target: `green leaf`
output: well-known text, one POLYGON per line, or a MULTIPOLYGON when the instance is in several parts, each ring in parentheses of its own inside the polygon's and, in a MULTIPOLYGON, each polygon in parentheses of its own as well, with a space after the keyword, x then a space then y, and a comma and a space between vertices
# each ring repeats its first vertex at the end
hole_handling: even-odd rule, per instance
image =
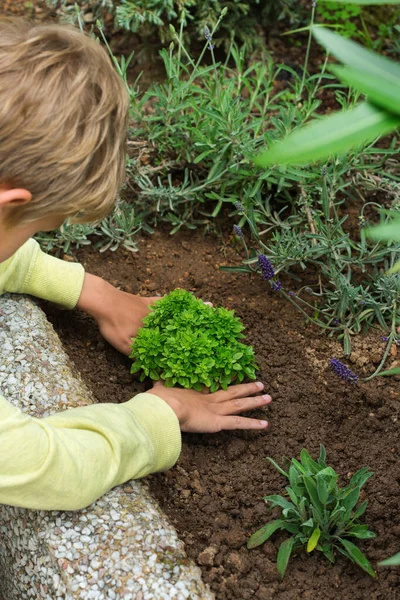
POLYGON ((315 481, 309 476, 305 475, 303 475, 303 480, 312 503, 314 506, 318 511, 322 511, 323 507, 321 503, 318 495, 317 488, 315 481))
POLYGON ((322 1, 330 3, 329 2, 349 4, 366 5, 380 5, 395 4, 399 4, 399 0, 324 0, 322 1))
POLYGON ((362 552, 358 548, 357 546, 348 540, 340 538, 338 538, 339 543, 340 542, 347 552, 349 557, 359 566, 372 577, 376 577, 376 573, 372 568, 369 562, 362 552))
POLYGON ((276 520, 267 524, 255 532, 250 538, 247 544, 247 548, 251 549, 260 545, 270 538, 273 533, 277 530, 282 528, 283 522, 280 520, 276 520))
POLYGON ((271 495, 263 497, 264 501, 272 503, 272 507, 277 506, 281 507, 283 509, 291 509, 296 510, 295 506, 293 504, 283 497, 279 495, 271 495))
POLYGON ((400 84, 399 80, 395 81, 387 79, 382 76, 374 75, 366 71, 361 71, 353 68, 333 65, 329 68, 340 80, 368 96, 368 101, 373 103, 390 112, 395 114, 400 115, 400 105, 399 101, 400 95, 400 84))
POLYGON ((380 562, 377 564, 384 566, 396 566, 400 565, 400 552, 380 562))
POLYGON ((277 569, 282 579, 285 574, 286 570, 294 544, 295 539, 292 537, 283 542, 280 546, 278 553, 277 560, 277 569))
POLYGON ((317 490, 319 498, 322 504, 325 505, 328 499, 329 495, 335 487, 337 482, 338 476, 334 470, 330 467, 326 467, 326 468, 320 471, 316 476, 317 486, 317 490))
POLYGON ((353 509, 357 502, 360 494, 360 487, 356 487, 356 488, 349 492, 346 497, 344 497, 341 501, 341 506, 343 506, 348 513, 353 509))
POLYGON ((307 552, 309 553, 313 551, 317 545, 321 534, 320 528, 316 527, 308 541, 307 548, 307 552))
POLYGON ((400 75, 400 65, 393 61, 372 51, 365 48, 359 44, 328 29, 319 27, 313 29, 314 36, 327 50, 339 60, 348 66, 368 74, 375 75, 389 81, 398 82, 400 75))
POLYGON ((302 164, 325 159, 335 154, 339 154, 373 140, 378 136, 386 134, 400 126, 400 118, 393 115, 368 103, 359 103, 355 109, 336 113, 330 116, 314 121, 308 126, 297 130, 280 143, 274 145, 255 159, 257 165, 264 168, 271 164, 302 164))
POLYGON ((400 375, 400 367, 397 367, 392 369, 386 370, 378 374, 378 376, 391 376, 400 375))
POLYGON ((320 448, 320 454, 318 460, 318 462, 324 469, 327 465, 326 464, 326 450, 325 448, 321 443, 320 448))
POLYGON ((375 533, 369 530, 368 525, 356 525, 346 530, 346 536, 350 536, 355 537, 361 539, 372 539, 376 537, 375 533))
POLYGON ((314 474, 318 473, 321 469, 321 467, 317 462, 312 459, 310 455, 306 449, 302 449, 300 454, 300 458, 303 465, 307 470, 314 474))
POLYGON ((267 459, 282 475, 289 479, 289 477, 288 473, 283 470, 271 457, 267 457, 267 459))
POLYGON ((366 500, 358 507, 353 516, 353 520, 355 520, 361 517, 364 513, 368 505, 368 501, 366 500))
POLYGON ((400 240, 400 218, 397 218, 388 223, 384 223, 371 228, 366 228, 366 235, 372 239, 381 241, 385 241, 400 240))
POLYGON ((373 472, 369 471, 367 467, 364 467, 355 472, 356 473, 351 477, 350 482, 350 487, 352 486, 356 486, 360 488, 364 485, 369 478, 373 475, 373 472))

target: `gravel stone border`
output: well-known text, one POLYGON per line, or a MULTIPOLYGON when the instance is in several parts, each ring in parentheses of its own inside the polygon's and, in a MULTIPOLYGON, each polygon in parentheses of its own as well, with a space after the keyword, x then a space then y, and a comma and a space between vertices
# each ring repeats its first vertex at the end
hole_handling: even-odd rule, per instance
MULTIPOLYGON (((184 600, 213 600, 214 596, 202 581, 200 571, 185 555, 183 544, 149 492, 145 481, 131 481, 112 490, 86 509, 79 511, 35 511, 0 505, 0 595, 6 600, 130 600, 184 600)), ((93 398, 66 355, 57 335, 41 310, 28 297, 5 295, 0 298, 0 392, 12 403, 33 416, 42 417, 67 408, 93 403, 93 398)))

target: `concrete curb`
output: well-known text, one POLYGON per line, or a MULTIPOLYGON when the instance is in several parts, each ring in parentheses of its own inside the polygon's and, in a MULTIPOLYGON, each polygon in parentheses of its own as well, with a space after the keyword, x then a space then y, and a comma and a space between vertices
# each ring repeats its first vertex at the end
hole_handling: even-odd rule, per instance
MULTIPOLYGON (((75 512, 33 511, 0 505, 0 592, 5 600, 54 600, 61 598, 68 600, 155 600, 171 599, 212 600, 214 596, 201 580, 200 570, 186 557, 182 543, 149 493, 144 481, 131 481, 124 485, 113 489, 87 509, 75 512)), ((92 403, 93 399, 63 350, 60 340, 42 311, 27 297, 5 295, 0 298, 0 392, 13 404, 35 417, 44 417, 57 411, 92 403)))

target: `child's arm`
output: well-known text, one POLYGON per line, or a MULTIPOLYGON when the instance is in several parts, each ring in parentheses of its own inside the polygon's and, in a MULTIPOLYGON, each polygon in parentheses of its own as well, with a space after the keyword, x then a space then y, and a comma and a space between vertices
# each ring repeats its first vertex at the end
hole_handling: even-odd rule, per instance
POLYGON ((9 259, 0 265, 0 292, 10 292, 27 294, 50 301, 70 309, 76 306, 95 318, 105 339, 121 352, 129 355, 132 336, 135 337, 143 319, 148 313, 149 307, 157 298, 143 298, 120 291, 99 277, 85 273, 82 265, 63 261, 42 252, 37 242, 32 239, 27 242, 9 259))
POLYGON ((177 416, 164 400, 152 394, 140 394, 124 404, 102 404, 72 409, 43 419, 37 419, 26 415, 0 397, 0 503, 35 509, 76 510, 89 505, 109 489, 130 479, 142 477, 150 473, 170 468, 178 458, 181 446, 179 422, 177 416))
POLYGON ((9 292, 28 294, 57 303, 67 308, 72 308, 76 306, 82 290, 85 274, 82 265, 75 263, 69 263, 55 258, 42 252, 37 242, 30 238, 10 259, 0 265, 0 293, 9 292))

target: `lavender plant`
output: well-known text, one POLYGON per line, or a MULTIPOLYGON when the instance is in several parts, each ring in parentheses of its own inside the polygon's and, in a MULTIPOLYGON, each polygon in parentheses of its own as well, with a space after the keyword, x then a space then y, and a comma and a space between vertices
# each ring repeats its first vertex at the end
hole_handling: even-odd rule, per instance
POLYGON ((205 304, 185 290, 177 289, 156 302, 151 308, 151 312, 143 321, 144 325, 133 340, 131 356, 135 361, 131 368, 132 374, 141 371, 141 382, 147 376, 154 380, 162 379, 167 387, 178 385, 200 391, 206 386, 213 393, 221 386, 225 390, 232 381, 242 382, 245 377, 255 379, 256 368, 253 349, 240 341, 245 337, 242 333, 244 327, 232 311, 222 308, 214 308, 205 304))
POLYGON ((113 212, 97 224, 74 224, 67 221, 58 229, 52 232, 41 232, 34 237, 46 251, 60 253, 70 253, 81 247, 93 244, 95 248, 102 252, 109 250, 114 251, 121 247, 134 252, 138 251, 137 243, 135 238, 140 231, 152 232, 151 228, 146 224, 142 214, 136 212, 132 204, 120 201, 113 212))
POLYGON ((285 488, 288 498, 280 495, 270 495, 263 498, 272 508, 278 507, 283 511, 280 518, 267 524, 252 535, 247 545, 249 549, 259 546, 269 539, 277 530, 284 530, 292 535, 280 545, 277 558, 277 568, 282 578, 285 573, 290 557, 295 550, 305 548, 308 553, 319 551, 333 564, 338 551, 360 567, 372 577, 376 576, 368 560, 350 538, 370 539, 376 536, 360 519, 367 507, 369 501, 364 501, 356 508, 362 487, 373 474, 364 467, 355 473, 346 487, 342 488, 338 485, 338 475, 332 467, 327 466, 325 448, 321 446, 318 461, 314 461, 305 449, 301 451, 300 462, 294 458, 289 462, 286 458, 287 470, 283 469, 271 458, 266 459, 289 481, 289 485, 285 488))

